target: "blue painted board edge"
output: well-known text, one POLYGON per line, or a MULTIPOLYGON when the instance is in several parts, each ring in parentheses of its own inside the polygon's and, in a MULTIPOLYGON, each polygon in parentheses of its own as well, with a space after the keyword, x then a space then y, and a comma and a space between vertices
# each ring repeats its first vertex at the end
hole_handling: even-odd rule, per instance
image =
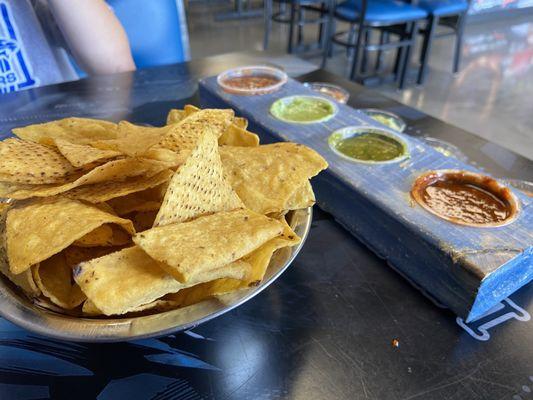
MULTIPOLYGON (((335 216, 336 220, 403 275, 420 290, 439 302, 445 305, 468 322, 472 321, 480 317, 497 303, 533 279, 533 267, 531 263, 533 247, 529 247, 521 257, 514 257, 484 279, 468 270, 461 268, 453 268, 457 261, 434 242, 425 240, 418 231, 414 231, 374 204, 358 191, 354 191, 349 185, 328 169, 312 180, 319 207, 335 216), (379 216, 379 223, 385 229, 376 229, 376 216, 379 216)), ((238 113, 249 119, 249 129, 261 135, 262 143, 268 143, 286 139, 257 121, 250 111, 237 109, 238 113)), ((200 82, 200 97, 202 107, 237 108, 234 104, 230 104, 200 82)))

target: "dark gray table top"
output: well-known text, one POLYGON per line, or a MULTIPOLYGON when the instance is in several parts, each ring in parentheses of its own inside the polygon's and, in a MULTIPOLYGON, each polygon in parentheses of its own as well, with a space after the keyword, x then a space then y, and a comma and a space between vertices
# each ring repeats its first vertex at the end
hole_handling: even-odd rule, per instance
MULTIPOLYGON (((327 214, 317 209, 309 239, 292 266, 266 291, 232 312, 185 333, 129 343, 101 345, 65 343, 36 336, 0 319, 0 399, 71 398, 186 399, 339 399, 533 399, 533 338, 531 321, 533 285, 524 287, 479 321, 466 325, 447 310, 433 303, 344 230, 327 214)), ((163 124, 168 109, 196 101, 196 80, 233 66, 252 63, 257 55, 236 53, 183 64, 119 75, 100 77, 0 97, 0 131, 5 136, 11 127, 73 115, 120 119, 153 124, 163 124)), ((532 162, 489 142, 322 71, 315 71, 299 79, 341 83, 351 91, 351 106, 390 109, 400 114, 410 123, 408 133, 436 137, 455 144, 470 158, 497 176, 532 180, 532 162)), ((277 62, 287 63, 295 74, 309 72, 313 67, 284 56, 277 62)))

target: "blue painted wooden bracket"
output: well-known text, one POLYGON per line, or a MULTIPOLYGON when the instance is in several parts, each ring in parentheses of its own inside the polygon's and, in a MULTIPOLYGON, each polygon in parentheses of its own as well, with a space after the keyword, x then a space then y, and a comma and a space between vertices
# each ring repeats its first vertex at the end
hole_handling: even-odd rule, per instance
POLYGON ((318 95, 291 78, 278 92, 261 96, 242 96, 225 93, 218 87, 215 76, 200 81, 201 103, 203 107, 230 108, 249 120, 249 129, 261 135, 262 143, 277 141, 290 141, 304 144, 316 150, 328 161, 330 167, 313 180, 318 206, 335 216, 336 220, 407 278, 468 322, 473 321, 515 291, 533 279, 533 199, 517 191, 513 191, 520 201, 522 209, 517 220, 506 226, 495 228, 479 228, 456 225, 428 213, 411 199, 410 190, 415 179, 427 170, 450 169, 461 169, 480 172, 473 167, 439 152, 413 137, 401 135, 409 144, 410 158, 395 164, 368 165, 343 159, 330 149, 327 140, 332 131, 348 126, 382 126, 359 111, 345 105, 338 104, 338 114, 328 121, 314 124, 292 124, 277 120, 269 112, 270 105, 279 98, 297 94, 318 95))

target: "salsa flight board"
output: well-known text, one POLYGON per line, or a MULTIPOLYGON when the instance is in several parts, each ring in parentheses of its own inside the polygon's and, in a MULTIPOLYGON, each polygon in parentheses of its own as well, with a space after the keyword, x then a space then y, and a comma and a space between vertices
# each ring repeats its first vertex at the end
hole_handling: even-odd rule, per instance
POLYGON ((289 141, 305 144, 320 153, 329 162, 329 168, 313 181, 318 204, 396 270, 406 277, 420 289, 468 321, 475 320, 512 293, 533 279, 533 199, 518 191, 512 190, 522 207, 517 219, 507 226, 486 228, 457 225, 429 213, 412 200, 410 193, 415 178, 431 170, 455 169, 479 172, 473 167, 451 157, 446 156, 415 138, 399 134, 408 144, 410 158, 395 163, 371 165, 352 161, 339 156, 328 146, 328 137, 335 131, 349 126, 384 127, 359 111, 343 104, 336 104, 338 111, 335 116, 324 122, 307 124, 289 123, 274 118, 269 111, 274 101, 287 96, 302 95, 321 96, 291 78, 278 91, 269 94, 247 96, 230 94, 223 91, 217 83, 216 76, 200 81, 201 104, 205 108, 233 108, 238 115, 248 118, 250 130, 261 135, 262 142, 289 141))

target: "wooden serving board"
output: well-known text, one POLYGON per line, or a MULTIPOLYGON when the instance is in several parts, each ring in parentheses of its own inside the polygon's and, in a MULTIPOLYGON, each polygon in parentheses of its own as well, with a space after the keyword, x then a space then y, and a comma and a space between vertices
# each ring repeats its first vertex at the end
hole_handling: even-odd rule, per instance
POLYGON ((337 104, 339 112, 329 121, 312 124, 291 124, 276 119, 268 113, 272 103, 282 97, 301 94, 318 95, 291 78, 278 92, 260 96, 242 96, 225 93, 218 87, 215 76, 200 81, 200 94, 202 107, 233 108, 237 114, 249 119, 250 130, 261 135, 262 142, 287 141, 302 143, 316 150, 329 162, 329 168, 312 181, 319 206, 335 216, 336 220, 418 287, 468 321, 477 319, 496 304, 533 279, 533 199, 516 190, 512 190, 520 201, 522 210, 516 221, 506 226, 495 228, 477 228, 453 224, 429 213, 411 199, 410 190, 415 179, 427 170, 460 169, 481 172, 452 157, 448 157, 413 137, 401 135, 409 144, 410 158, 399 163, 371 165, 349 161, 340 157, 330 149, 327 140, 332 131, 348 126, 382 126, 361 112, 346 105, 337 104))

